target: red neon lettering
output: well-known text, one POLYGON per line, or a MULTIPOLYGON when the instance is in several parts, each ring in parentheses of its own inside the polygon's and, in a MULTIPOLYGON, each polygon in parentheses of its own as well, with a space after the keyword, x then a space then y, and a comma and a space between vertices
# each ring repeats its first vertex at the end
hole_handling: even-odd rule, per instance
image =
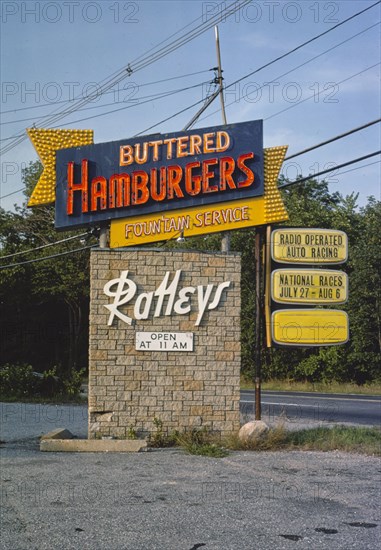
POLYGON ((235 167, 235 162, 233 158, 229 157, 222 157, 220 160, 220 190, 226 190, 226 183, 230 189, 235 189, 236 187, 235 183, 232 177, 235 167))
POLYGON ((127 145, 128 146, 124 146, 120 147, 120 166, 124 166, 128 165, 132 163, 134 159, 133 156, 133 150, 131 146, 127 145))
POLYGON ((148 174, 144 171, 139 170, 132 173, 132 180, 133 198, 132 203, 136 205, 143 204, 147 202, 149 198, 149 192, 147 188, 148 180, 148 174))
POLYGON ((160 167, 160 175, 159 179, 160 191, 157 190, 157 175, 158 169, 153 169, 150 171, 151 185, 150 184, 151 190, 151 196, 153 200, 157 201, 161 201, 165 199, 166 195, 166 171, 165 167, 160 167))
POLYGON ((181 167, 178 165, 172 165, 167 168, 168 178, 167 185, 168 189, 167 196, 168 199, 173 199, 175 194, 177 198, 183 198, 184 195, 179 185, 181 181, 183 172, 181 167))
POLYGON ((130 205, 130 193, 131 191, 130 178, 129 174, 125 173, 111 175, 109 182, 109 208, 121 207, 130 205))
POLYGON ((252 159, 254 158, 254 153, 252 152, 250 153, 244 154, 239 156, 237 160, 237 165, 240 170, 246 174, 247 178, 247 179, 243 181, 238 183, 237 187, 239 188, 251 186, 254 181, 254 174, 252 170, 248 167, 245 164, 245 160, 252 159))
POLYGON ((201 154, 202 154, 201 146, 202 144, 202 139, 200 135, 196 134, 190 136, 190 155, 201 154))
POLYGON ((218 184, 210 185, 209 179, 213 179, 215 175, 213 171, 212 172, 208 171, 209 166, 214 165, 218 163, 218 159, 217 158, 214 158, 206 160, 202 163, 202 170, 203 188, 203 192, 205 193, 209 193, 213 192, 218 191, 218 184))
POLYGON ((137 143, 135 146, 135 159, 136 163, 141 164, 143 164, 147 162, 148 158, 148 144, 149 143, 145 142, 143 144, 137 143), (143 150, 142 154, 141 152, 141 147, 143 150))
POLYGON ((100 209, 104 211, 107 207, 107 179, 101 176, 93 179, 91 183, 91 211, 98 211, 98 200, 100 200, 100 209))
POLYGON ((69 162, 67 176, 68 184, 67 207, 67 214, 72 216, 74 209, 74 192, 79 191, 82 195, 82 212, 84 213, 88 212, 88 161, 85 159, 83 159, 81 165, 81 183, 78 184, 74 183, 74 162, 69 162))
POLYGON ((195 161, 197 162, 188 163, 185 168, 185 187, 186 191, 189 195, 194 196, 199 194, 201 190, 201 181, 202 179, 200 175, 192 174, 192 168, 200 168, 200 161, 195 161))

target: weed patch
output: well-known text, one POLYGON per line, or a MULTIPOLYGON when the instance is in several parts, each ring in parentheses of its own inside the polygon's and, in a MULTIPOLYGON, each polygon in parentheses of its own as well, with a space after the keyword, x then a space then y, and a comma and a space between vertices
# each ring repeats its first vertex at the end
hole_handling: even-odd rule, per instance
POLYGON ((288 432, 287 438, 288 448, 296 448, 304 450, 309 450, 328 451, 337 450, 367 454, 371 454, 381 456, 381 430, 377 428, 371 428, 336 426, 332 428, 320 427, 312 429, 301 430, 292 432, 288 432))
POLYGON ((219 437, 211 433, 205 428, 193 429, 177 436, 177 444, 185 449, 190 454, 212 457, 221 458, 226 456, 229 454, 226 448, 221 446, 221 441, 219 437))

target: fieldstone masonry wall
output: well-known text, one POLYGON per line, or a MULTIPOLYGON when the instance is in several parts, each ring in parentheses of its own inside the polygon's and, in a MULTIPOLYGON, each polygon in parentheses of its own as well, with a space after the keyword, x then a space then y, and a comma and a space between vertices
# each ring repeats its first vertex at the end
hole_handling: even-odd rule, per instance
POLYGON ((240 256, 236 254, 204 253, 189 251, 166 251, 143 249, 116 250, 98 249, 91 252, 90 370, 89 377, 89 438, 108 436, 126 438, 131 427, 143 438, 155 431, 154 418, 161 420, 165 433, 204 426, 225 435, 239 430, 239 385, 241 352, 240 343, 240 256), (198 306, 196 293, 191 296, 192 309, 189 314, 153 317, 154 305, 147 320, 135 320, 129 325, 115 317, 112 326, 108 326, 109 312, 105 305, 112 304, 113 298, 105 295, 103 290, 106 283, 120 276, 123 270, 128 270, 128 275, 137 285, 136 296, 119 310, 133 318, 135 298, 141 293, 153 291, 158 288, 168 270, 171 274, 170 282, 178 269, 182 270, 178 291, 185 287, 232 281, 229 288, 224 290, 218 308, 206 312, 199 326, 195 326, 198 306), (194 336, 194 352, 160 351, 136 351, 135 346, 136 331, 163 332, 192 332, 194 336))

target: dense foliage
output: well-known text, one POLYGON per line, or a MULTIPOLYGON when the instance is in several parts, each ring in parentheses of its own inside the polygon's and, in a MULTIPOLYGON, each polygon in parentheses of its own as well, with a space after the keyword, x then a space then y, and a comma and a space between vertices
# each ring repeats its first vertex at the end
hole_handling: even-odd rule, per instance
MULTIPOLYGON (((80 235, 85 231, 58 234, 54 229, 54 207, 39 207, 31 209, 24 206, 10 213, 0 209, 0 245, 1 265, 20 264, 0 271, 1 333, 1 364, 29 363, 35 371, 43 372, 55 367, 59 375, 65 378, 87 366, 89 298, 89 249, 35 263, 21 264, 27 260, 48 256, 83 247, 96 242, 90 233, 64 243, 32 252, 27 251, 69 236, 80 235)), ((381 317, 380 312, 381 290, 381 203, 371 197, 365 207, 358 208, 355 194, 344 197, 337 193, 330 193, 326 182, 311 181, 285 190, 284 197, 290 217, 289 226, 332 228, 346 231, 349 239, 349 261, 339 268, 348 271, 350 284, 350 299, 344 307, 350 317, 351 337, 347 345, 309 349, 271 349, 264 352, 263 378, 280 378, 315 381, 353 381, 360 384, 370 381, 380 380, 381 338, 381 317)), ((242 337, 243 351, 242 370, 251 375, 253 371, 253 351, 255 336, 255 276, 254 249, 255 229, 236 231, 231 234, 231 250, 242 253, 242 337)), ((195 248, 199 250, 220 250, 220 234, 188 239, 184 243, 169 242, 166 247, 195 248)), ((33 188, 42 169, 37 161, 23 171, 27 197, 33 188)))
MULTIPOLYGON (((42 372, 56 366, 58 375, 64 378, 70 377, 71 373, 87 366, 88 319, 89 305, 89 250, 82 251, 56 257, 34 263, 22 263, 32 260, 55 255, 75 249, 82 248, 96 242, 91 235, 34 251, 29 251, 72 236, 77 233, 57 233, 54 228, 54 206, 47 206, 30 209, 25 205, 11 212, 0 209, 0 229, 1 265, 15 265, 6 269, 0 269, 1 337, 1 354, 0 365, 6 363, 26 363, 33 366, 34 371, 42 372)), ((35 185, 41 172, 40 162, 30 163, 23 173, 23 181, 26 186, 25 195, 29 196, 35 185)))

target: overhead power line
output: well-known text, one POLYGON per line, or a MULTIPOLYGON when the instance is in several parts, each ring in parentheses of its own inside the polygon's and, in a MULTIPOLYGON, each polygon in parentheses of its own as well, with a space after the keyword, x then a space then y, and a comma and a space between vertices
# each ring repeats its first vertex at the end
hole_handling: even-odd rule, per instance
MULTIPOLYGON (((146 65, 138 66, 131 68, 130 64, 115 75, 119 75, 119 81, 116 76, 116 81, 111 82, 112 79, 106 80, 100 83, 106 88, 102 91, 106 91, 117 83, 126 78, 126 70, 128 75, 139 70, 147 65, 152 63, 193 39, 213 26, 221 20, 224 19, 251 1, 252 0, 246 0, 240 4, 240 3, 231 4, 221 11, 218 16, 213 16, 207 21, 208 25, 204 28, 205 22, 196 29, 192 31, 194 34, 189 33, 190 37, 183 36, 163 48, 154 54, 150 54, 145 61, 146 65)), ((322 36, 378 5, 381 1, 379 0, 377 2, 360 11, 346 19, 324 32, 312 38, 306 42, 298 46, 289 52, 278 57, 276 60, 280 60, 322 36)), ((24 134, 14 142, 5 146, 3 153, 7 152, 24 140, 26 136, 24 134)), ((63 117, 58 112, 55 116, 53 112, 52 120, 46 123, 51 124, 63 117)), ((232 86, 261 69, 257 69, 244 77, 230 84, 232 86)), ((83 105, 83 101, 80 100, 78 105, 73 106, 72 113, 83 105)), ((185 28, 193 23, 193 22, 184 27, 185 28)), ((269 66, 267 63, 263 68, 269 66)), ((195 22, 201 18, 196 18, 195 22)), ((175 36, 179 31, 171 36, 175 36)), ((159 45, 165 42, 163 40, 159 45)), ((148 53, 152 52, 151 48, 148 53)))
MULTIPOLYGON (((136 134, 132 137, 136 137, 142 135, 165 122, 170 120, 189 110, 203 102, 203 100, 200 100, 184 108, 174 114, 167 117, 136 134)), ((296 107, 304 102, 316 97, 316 94, 312 94, 312 95, 294 104, 287 108, 264 119, 267 120, 276 116, 289 109, 296 107)), ((359 72, 354 74, 343 80, 337 83, 338 85, 343 83, 357 76, 358 76, 380 64, 381 63, 377 63, 359 72)), ((206 119, 208 115, 200 120, 206 119)))
MULTIPOLYGON (((370 26, 353 35, 311 58, 307 60, 293 68, 277 76, 265 84, 261 86, 257 87, 257 91, 262 90, 264 87, 277 82, 280 79, 290 74, 296 70, 306 65, 339 47, 344 44, 352 40, 362 34, 370 30, 375 27, 378 27, 380 22, 378 22, 370 26)), ((218 112, 217 110, 211 112, 199 120, 204 120, 209 117, 218 112)), ((226 105, 229 106, 235 104, 237 100, 234 100, 226 105)), ((247 78, 251 75, 247 75, 240 80, 247 78)), ((223 89, 226 90, 227 86, 223 89)))
MULTIPOLYGON (((375 120, 333 137, 294 154, 287 157, 283 160, 286 161, 291 160, 291 159, 328 144, 339 140, 350 135, 365 129, 377 123, 381 122, 381 118, 375 120)), ((0 201, 1 200, 18 193, 25 189, 25 187, 19 189, 7 194, 0 197, 0 201)), ((142 133, 147 131, 151 129, 152 127, 143 131, 142 133)), ((184 111, 190 108, 189 106, 184 111)), ((172 115, 170 118, 177 115, 172 115)), ((193 107, 195 104, 194 103, 191 107, 193 107)), ((139 133, 135 136, 140 135, 139 133)), ((219 92, 217 91, 215 94, 219 92)))
MULTIPOLYGON (((298 106, 305 102, 310 100, 316 97, 316 95, 320 95, 324 90, 320 90, 317 94, 313 94, 310 96, 276 113, 265 118, 264 120, 268 120, 277 116, 280 114, 298 106)), ((335 83, 337 86, 346 82, 358 76, 359 76, 367 71, 380 65, 381 65, 381 61, 366 68, 361 71, 350 76, 340 81, 335 83)))
POLYGON ((352 172, 358 170, 381 163, 381 161, 374 161, 376 162, 369 163, 347 170, 338 173, 337 176, 352 172))
POLYGON ((381 118, 378 119, 343 133, 324 141, 320 143, 305 149, 297 153, 290 155, 283 160, 286 161, 316 149, 333 142, 367 128, 381 121, 381 118))
POLYGON ((88 246, 79 248, 48 256, 30 260, 25 261, 12 264, 9 264, 5 266, 0 266, 0 270, 13 268, 25 265, 52 259, 62 256, 90 249, 99 246, 97 245, 90 245, 88 246))
MULTIPOLYGON (((261 90, 265 85, 269 85, 275 82, 279 79, 289 74, 322 56, 332 51, 338 47, 342 45, 373 28, 379 25, 379 22, 378 22, 370 26, 355 34, 341 42, 331 47, 317 55, 288 71, 276 77, 272 80, 268 82, 264 85, 257 88, 257 91, 261 90)), ((16 137, 22 137, 22 135, 18 135, 0 139, 0 141, 7 141, 13 139, 16 137)), ((112 104, 107 104, 86 108, 88 109, 101 108, 112 104)), ((213 111, 200 119, 201 120, 208 118, 212 115, 218 111, 213 111)), ((141 103, 137 104, 131 105, 124 107, 129 108, 137 107, 141 105, 141 103)), ((204 100, 200 100, 186 109, 187 110, 200 103, 204 100)), ((101 113, 99 116, 110 114, 114 112, 114 109, 105 113, 101 113)), ((70 122, 70 124, 81 121, 86 120, 93 118, 93 117, 88 117, 88 119, 82 119, 75 121, 70 122)), ((182 76, 188 76, 194 74, 199 74, 205 72, 211 72, 210 71, 201 71, 187 75, 182 76)), ((155 125, 150 127, 151 129, 165 121, 166 121, 173 117, 171 117, 160 122, 155 125)), ((171 80, 178 78, 183 78, 181 77, 173 77, 167 80, 171 80)), ((147 83, 139 86, 144 86, 155 83, 147 83)), ((228 106, 234 104, 235 100, 228 104, 228 106)), ((163 92, 161 97, 166 97, 165 92, 163 92)), ((162 82, 167 81, 164 79, 156 82, 162 82)), ((136 135, 141 135, 145 130, 136 135)), ((10 124, 8 121, 2 124, 10 124)), ((241 79, 249 77, 247 75, 241 79)), ((184 113, 183 109, 180 113, 184 113)), ((111 93, 110 91, 104 93, 111 93)), ((87 110, 86 109, 78 109, 81 110, 87 110)), ((227 87, 223 88, 227 90, 227 87)), ((186 88, 182 89, 186 91, 186 88)), ((94 115, 95 118, 98 115, 94 115)), ((21 122, 20 120, 17 122, 21 122)), ((231 86, 232 84, 228 85, 231 86)), ((160 99, 160 93, 159 96, 160 99)))
POLYGON ((33 252, 53 246, 76 239, 77 239, 85 236, 89 234, 87 233, 88 232, 73 236, 50 243, 44 245, 23 251, 18 252, 2 256, 0 254, 0 260, 2 260, 6 258, 12 257, 20 255, 25 255, 31 252, 33 252))
MULTIPOLYGON (((175 40, 153 53, 149 50, 149 54, 138 63, 131 62, 115 73, 110 77, 108 77, 99 83, 101 93, 105 92, 134 73, 148 66, 171 53, 185 44, 193 40, 220 21, 233 14, 252 0, 241 0, 231 4, 220 11, 217 16, 212 16, 202 23, 197 25, 186 34, 175 40)), ((44 125, 39 126, 36 123, 36 127, 45 127, 50 126, 59 121, 63 116, 67 116, 89 102, 92 98, 79 98, 69 111, 63 115, 60 111, 51 113, 51 117, 46 121, 44 125)), ((15 137, 14 141, 6 145, 1 152, 4 154, 18 145, 27 137, 24 133, 21 137, 15 137)), ((198 21, 203 16, 201 16, 183 28, 187 27, 198 21)), ((175 36, 179 31, 170 36, 175 36)))
MULTIPOLYGON (((36 109, 40 108, 51 107, 54 105, 66 103, 71 103, 76 99, 72 98, 72 99, 61 100, 57 101, 53 101, 37 105, 19 108, 0 111, 0 114, 4 114, 15 113, 20 111, 36 109)), ((169 77, 155 81, 146 83, 136 84, 139 89, 143 87, 154 85, 180 79, 207 73, 209 73, 211 69, 205 69, 205 70, 189 73, 173 77, 169 77)), ((123 87, 122 89, 113 90, 109 90, 102 95, 113 94, 129 91, 123 87)), ((89 94, 91 101, 94 99, 98 99, 98 95, 89 94)))
MULTIPOLYGON (((289 74, 295 70, 303 66, 329 52, 343 44, 376 26, 380 23, 376 23, 354 35, 306 61, 294 68, 278 76, 274 79, 267 83, 270 84, 283 77, 289 74)), ((152 129, 196 106, 203 102, 203 98, 191 105, 164 119, 140 132, 133 137, 138 136, 152 129)), ((223 86, 224 91, 241 81, 277 62, 280 58, 278 57, 264 65, 226 86, 223 86)), ((299 49, 314 40, 334 29, 330 29, 308 41, 301 44, 296 48, 285 53, 281 58, 285 57, 293 52, 297 49, 299 49)), ((213 111, 213 112, 199 119, 203 120, 219 111, 213 111)), ((352 15, 351 18, 359 16, 362 12, 352 15)), ((235 103, 235 100, 227 104, 227 107, 235 103)), ((342 24, 348 21, 348 19, 340 23, 342 24)), ((264 87, 262 85, 258 90, 264 87)))
POLYGON ((273 60, 257 69, 238 79, 233 82, 224 88, 225 90, 234 85, 264 69, 276 62, 281 60, 302 48, 336 29, 346 23, 361 15, 367 11, 380 4, 381 0, 378 0, 377 2, 360 11, 356 13, 344 20, 338 23, 329 29, 304 42, 273 60))
MULTIPOLYGON (((123 107, 88 117, 83 119, 72 121, 68 123, 60 125, 61 126, 95 118, 126 109, 140 106, 148 102, 152 102, 156 100, 160 99, 199 87, 200 87, 208 83, 208 81, 203 81, 203 82, 190 86, 185 87, 183 88, 165 92, 159 92, 156 94, 148 96, 143 96, 134 100, 136 103, 131 102, 130 104, 123 107)), ((124 101, 119 101, 90 107, 84 107, 76 111, 81 111, 98 109, 113 105, 116 105, 122 103, 127 103, 124 101)), ((11 121, 0 123, 0 125, 6 125, 13 124, 17 122, 25 122, 35 120, 34 117, 24 119, 20 119, 16 121, 11 121)), ((41 115, 41 119, 51 115, 41 115)))
POLYGON ((375 156, 381 154, 381 150, 375 152, 341 164, 330 168, 309 176, 301 178, 293 182, 287 182, 278 186, 279 189, 285 188, 294 185, 299 184, 325 174, 339 169, 348 166, 375 156))
POLYGON ((0 197, 0 201, 1 200, 8 197, 18 193, 24 191, 25 187, 25 186, 21 188, 20 188, 17 190, 7 194, 0 197))

